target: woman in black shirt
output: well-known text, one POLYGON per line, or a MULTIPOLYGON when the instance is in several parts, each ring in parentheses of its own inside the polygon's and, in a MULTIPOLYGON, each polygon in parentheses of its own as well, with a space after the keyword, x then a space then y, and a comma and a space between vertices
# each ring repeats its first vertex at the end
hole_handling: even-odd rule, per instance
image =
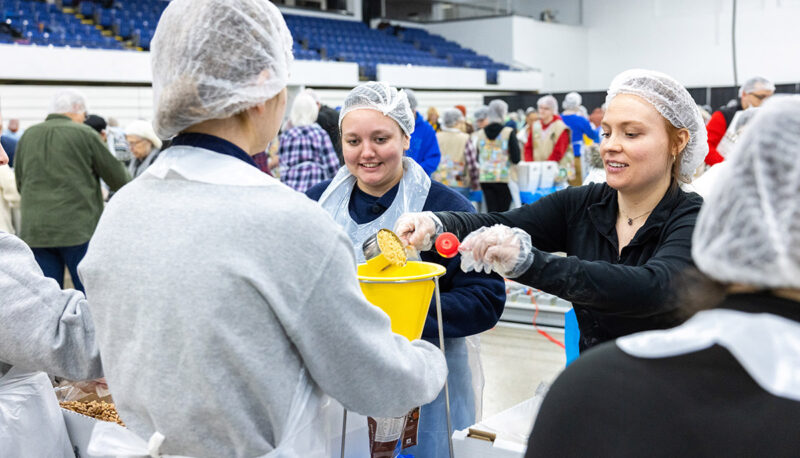
POLYGON ((673 280, 679 272, 691 265, 691 235, 702 200, 698 195, 681 190, 678 182, 688 182, 707 151, 706 134, 702 118, 688 91, 668 75, 644 70, 630 70, 618 75, 609 88, 606 113, 602 124, 604 140, 601 145, 608 183, 566 189, 548 196, 531 205, 503 213, 475 214, 448 212, 406 214, 399 219, 395 228, 402 240, 420 249, 429 249, 433 235, 442 230, 453 232, 462 240, 462 268, 492 271, 571 301, 575 309, 581 333, 580 348, 584 349, 633 332, 674 326, 679 322, 671 296, 673 280), (554 256, 549 252, 567 252, 567 257, 554 256))

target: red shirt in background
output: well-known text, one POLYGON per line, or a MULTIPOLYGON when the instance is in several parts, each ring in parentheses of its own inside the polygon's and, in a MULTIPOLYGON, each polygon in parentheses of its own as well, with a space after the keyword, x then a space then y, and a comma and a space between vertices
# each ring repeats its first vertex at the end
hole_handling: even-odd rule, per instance
POLYGON ((709 152, 705 159, 705 163, 710 166, 724 161, 724 157, 717 151, 717 147, 727 130, 727 123, 723 114, 721 111, 715 111, 706 126, 707 132, 709 152))
MULTIPOLYGON (((570 143, 570 131, 566 128, 560 136, 557 141, 550 156, 548 158, 549 161, 560 161, 564 156, 570 143)), ((534 161, 533 152, 532 129, 529 129, 528 136, 524 149, 524 161, 534 161)), ((561 116, 554 115, 553 119, 547 124, 542 123, 542 129, 545 129, 557 120, 561 120, 561 116)))

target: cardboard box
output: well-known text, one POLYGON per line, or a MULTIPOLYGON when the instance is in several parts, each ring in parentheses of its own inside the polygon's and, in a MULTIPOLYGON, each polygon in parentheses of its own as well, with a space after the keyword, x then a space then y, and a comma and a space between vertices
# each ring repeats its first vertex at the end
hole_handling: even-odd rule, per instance
POLYGON ((476 424, 464 430, 455 431, 453 437, 454 457, 459 458, 523 458, 527 447, 528 438, 540 406, 547 389, 545 385, 540 385, 535 396, 476 424))

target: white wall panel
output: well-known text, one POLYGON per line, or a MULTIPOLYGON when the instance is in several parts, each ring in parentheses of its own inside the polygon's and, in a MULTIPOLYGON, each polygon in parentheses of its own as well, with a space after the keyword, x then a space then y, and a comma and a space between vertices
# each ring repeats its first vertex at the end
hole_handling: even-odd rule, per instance
POLYGON ((519 67, 540 71, 540 78, 535 85, 521 88, 501 84, 501 89, 510 90, 539 90, 543 92, 556 92, 578 88, 586 89, 588 85, 587 69, 588 35, 584 27, 569 25, 545 23, 527 17, 509 16, 505 17, 456 21, 434 24, 417 24, 430 32, 438 34, 500 62, 519 67))
POLYGON ((315 61, 295 60, 291 70, 289 80, 289 84, 316 86, 339 87, 352 87, 358 84, 359 80, 358 64, 349 62, 329 62, 315 61))
POLYGON ((512 21, 512 39, 514 60, 527 66, 540 69, 542 75, 541 92, 557 92, 588 89, 587 65, 588 39, 587 30, 583 27, 559 24, 545 23, 525 17, 513 16, 512 21))
POLYGON ((431 33, 439 34, 448 39, 456 42, 465 47, 470 48, 497 61, 510 65, 514 65, 513 40, 513 23, 512 16, 495 18, 481 19, 415 25, 427 30, 431 33))
POLYGON ((536 91, 541 90, 543 86, 543 77, 541 71, 502 71, 498 71, 498 87, 499 87, 505 90, 536 91))
POLYGON ((482 69, 430 67, 423 66, 390 65, 380 64, 377 67, 377 79, 395 86, 404 87, 439 89, 467 89, 482 88, 486 86, 486 71, 482 69))
POLYGON ((4 122, 11 118, 19 118, 23 129, 29 126, 43 121, 49 112, 52 97, 58 90, 68 87, 78 90, 86 96, 89 113, 98 114, 104 117, 115 117, 123 128, 128 122, 138 119, 152 119, 152 89, 143 87, 82 87, 60 86, 10 85, 0 85, 0 99, 4 122))
MULTIPOLYGON (((588 53, 589 85, 591 89, 605 89, 614 75, 628 68, 650 68, 668 73, 687 86, 728 86, 734 84, 731 39, 732 2, 728 0, 709 0, 701 2, 690 0, 644 0, 636 2, 622 0, 584 1, 584 22, 588 28, 588 53)), ((777 82, 797 82, 800 77, 800 36, 797 32, 797 22, 800 17, 800 0, 737 0, 737 52, 739 84, 752 75, 760 74, 777 82)))
POLYGON ((151 80, 150 54, 143 52, 36 46, 26 45, 12 45, 0 44, 0 58, 4 64, 0 74, 0 79, 13 80, 73 81, 147 83, 151 80))

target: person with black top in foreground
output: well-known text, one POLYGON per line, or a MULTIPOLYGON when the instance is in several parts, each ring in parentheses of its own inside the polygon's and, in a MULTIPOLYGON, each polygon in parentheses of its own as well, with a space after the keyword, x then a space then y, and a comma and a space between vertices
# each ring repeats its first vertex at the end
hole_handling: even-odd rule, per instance
POLYGON ((607 97, 608 109, 602 123, 603 130, 602 155, 608 177, 607 182, 562 190, 523 207, 505 212, 482 214, 447 212, 406 214, 397 221, 395 231, 403 241, 420 249, 428 249, 435 234, 441 231, 453 232, 461 239, 462 269, 496 271, 505 277, 572 301, 581 333, 579 345, 582 350, 621 336, 644 330, 667 328, 680 323, 672 300, 673 281, 682 270, 691 265, 691 234, 703 199, 696 194, 683 192, 678 182, 688 182, 707 151, 704 124, 695 103, 686 89, 668 75, 646 70, 630 70, 620 74, 612 81, 607 97), (566 257, 555 255, 551 252, 566 252, 566 257))
POLYGON ((766 102, 728 160, 732 162, 720 184, 707 197, 694 231, 692 256, 700 272, 688 295, 688 308, 703 309, 680 327, 664 331, 651 331, 625 337, 596 348, 568 367, 552 385, 541 407, 530 440, 526 457, 577 456, 653 457, 658 456, 761 456, 778 457, 797 456, 800 445, 797 425, 800 421, 800 205, 800 154, 795 146, 800 142, 800 96, 784 96, 766 102))

